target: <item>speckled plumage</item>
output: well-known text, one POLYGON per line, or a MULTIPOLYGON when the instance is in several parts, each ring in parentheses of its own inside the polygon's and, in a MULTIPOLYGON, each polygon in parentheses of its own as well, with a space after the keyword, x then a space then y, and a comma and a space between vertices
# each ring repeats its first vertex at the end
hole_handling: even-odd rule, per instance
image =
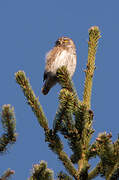
POLYGON ((49 91, 57 82, 56 73, 57 69, 63 66, 66 66, 68 71, 69 71, 70 76, 72 77, 75 71, 77 59, 76 56, 76 51, 74 42, 70 38, 66 37, 60 37, 56 42, 54 48, 47 53, 46 58, 46 63, 44 75, 44 80, 45 82, 42 89, 42 92, 45 96, 49 91))

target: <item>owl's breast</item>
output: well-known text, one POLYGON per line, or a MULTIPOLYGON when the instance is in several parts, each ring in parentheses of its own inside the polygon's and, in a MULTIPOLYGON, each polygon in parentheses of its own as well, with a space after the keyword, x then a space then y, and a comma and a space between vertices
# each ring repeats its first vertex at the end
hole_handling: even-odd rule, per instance
POLYGON ((76 60, 77 62, 76 57, 76 53, 71 52, 66 50, 61 51, 57 52, 58 53, 54 55, 56 56, 50 57, 49 61, 47 58, 46 66, 46 70, 52 72, 54 74, 56 74, 57 69, 63 66, 66 66, 68 71, 69 71, 70 76, 72 76, 75 71, 76 65, 76 60))

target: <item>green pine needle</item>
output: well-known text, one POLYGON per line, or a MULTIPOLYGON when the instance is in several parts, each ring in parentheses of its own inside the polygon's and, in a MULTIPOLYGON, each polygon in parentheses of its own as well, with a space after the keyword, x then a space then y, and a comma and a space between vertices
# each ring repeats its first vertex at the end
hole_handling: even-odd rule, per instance
POLYGON ((38 99, 38 97, 37 99, 33 91, 28 79, 27 79, 25 74, 24 71, 17 71, 19 72, 15 73, 15 78, 17 83, 19 84, 23 91, 25 96, 26 96, 28 104, 30 105, 37 118, 39 123, 44 129, 46 132, 48 129, 48 121, 45 116, 42 108, 38 99))
POLYGON ((0 138, 0 152, 2 152, 6 151, 7 147, 8 144, 12 144, 16 142, 16 135, 17 137, 16 130, 16 120, 14 112, 14 108, 12 107, 10 106, 12 105, 7 104, 9 105, 3 105, 1 115, 1 120, 4 131, 4 133, 0 138))

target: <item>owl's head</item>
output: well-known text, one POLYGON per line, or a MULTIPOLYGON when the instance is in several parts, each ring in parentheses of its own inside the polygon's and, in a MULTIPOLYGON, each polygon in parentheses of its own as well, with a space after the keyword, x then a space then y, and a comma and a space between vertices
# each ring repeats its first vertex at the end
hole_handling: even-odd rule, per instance
POLYGON ((70 48, 75 48, 75 45, 72 39, 67 37, 61 37, 55 42, 55 46, 63 47, 70 48))

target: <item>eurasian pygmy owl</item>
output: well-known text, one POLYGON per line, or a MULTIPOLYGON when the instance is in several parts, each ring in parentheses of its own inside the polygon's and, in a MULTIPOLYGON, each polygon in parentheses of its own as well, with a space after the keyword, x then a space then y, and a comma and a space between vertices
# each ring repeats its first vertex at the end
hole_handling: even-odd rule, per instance
POLYGON ((75 71, 77 59, 76 56, 76 52, 75 45, 72 39, 71 39, 67 37, 60 37, 55 43, 55 44, 54 48, 49 51, 46 56, 46 63, 45 70, 44 74, 43 81, 46 81, 45 82, 42 89, 42 92, 45 96, 53 86, 57 83, 57 79, 56 74, 57 69, 63 66, 67 66, 66 67, 69 72, 71 78, 72 77, 75 71))

